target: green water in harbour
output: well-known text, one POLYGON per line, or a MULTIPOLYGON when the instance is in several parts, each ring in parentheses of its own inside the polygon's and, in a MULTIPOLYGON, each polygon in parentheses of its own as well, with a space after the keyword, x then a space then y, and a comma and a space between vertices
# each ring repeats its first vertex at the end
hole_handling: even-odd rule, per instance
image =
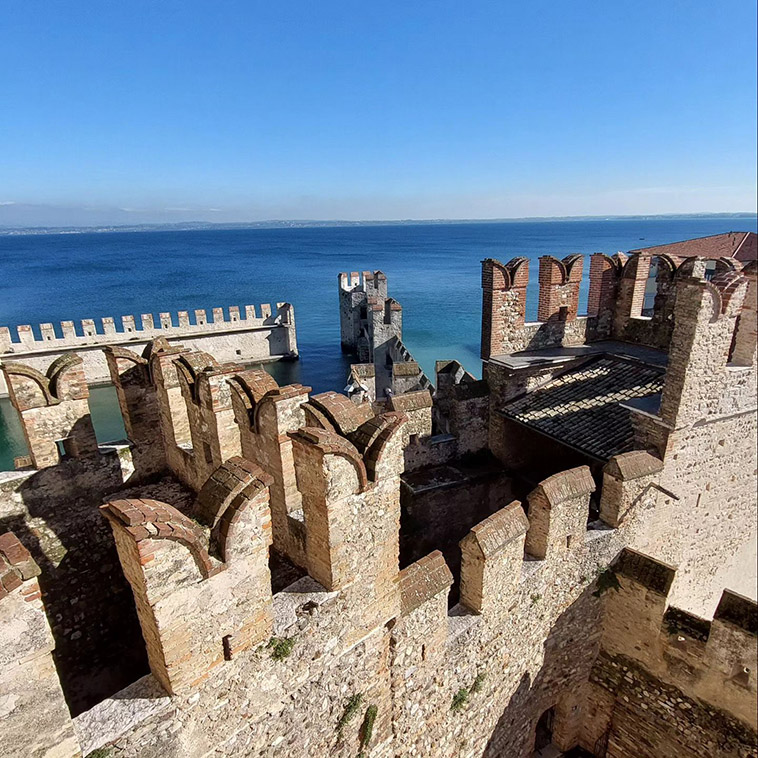
MULTIPOLYGON (((125 439, 126 435, 115 390, 112 386, 91 387, 89 402, 91 417, 98 441, 102 443, 125 439)), ((18 416, 8 397, 0 399, 0 471, 13 470, 13 461, 16 456, 27 455, 28 451, 18 416)))

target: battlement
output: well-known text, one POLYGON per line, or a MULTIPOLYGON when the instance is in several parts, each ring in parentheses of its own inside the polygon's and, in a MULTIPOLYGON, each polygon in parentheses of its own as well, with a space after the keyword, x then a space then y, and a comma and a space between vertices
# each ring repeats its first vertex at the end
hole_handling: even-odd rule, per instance
MULTIPOLYGON (((756 716, 754 704, 758 685, 756 674, 756 634, 758 627, 758 604, 725 589, 712 620, 701 618, 667 603, 676 568, 626 548, 610 568, 616 578, 616 589, 603 594, 604 613, 602 647, 605 655, 612 659, 623 657, 634 661, 651 675, 679 688, 685 694, 728 710, 756 729, 756 716)), ((605 687, 611 684, 597 677, 605 687)))
MULTIPOLYGON (((297 357, 294 310, 290 303, 277 303, 274 309, 270 304, 213 308, 210 314, 202 309, 173 313, 163 312, 156 318, 153 314, 127 315, 117 318, 85 319, 77 324, 66 320, 57 325, 44 323, 37 326, 21 325, 12 330, 7 327, 0 327, 0 354, 39 369, 58 354, 67 354, 73 351, 79 352, 86 365, 88 382, 96 384, 108 381, 109 371, 100 351, 106 346, 121 346, 139 350, 152 340, 161 337, 172 341, 181 339, 189 344, 206 347, 223 360, 262 361, 297 357)), ((0 384, 0 394, 4 394, 5 386, 0 384)))
MULTIPOLYGON (((5 364, 13 402, 33 447, 34 467, 0 476, 0 516, 20 538, 0 537, 0 629, 0 690, 8 694, 9 755, 26 756, 57 745, 63 758, 111 745, 123 756, 178 754, 259 755, 278 750, 291 755, 531 755, 548 725, 555 748, 603 754, 606 744, 622 744, 619 754, 637 755, 628 735, 640 735, 639 744, 675 746, 642 758, 697 754, 703 744, 718 758, 754 755, 756 610, 734 570, 748 549, 754 511, 754 424, 749 383, 755 364, 745 336, 755 330, 746 302, 754 276, 749 269, 678 280, 667 377, 660 407, 628 408, 629 419, 648 422, 646 440, 602 460, 553 453, 562 440, 539 444, 529 461, 527 433, 504 439, 491 407, 499 398, 490 380, 477 380, 454 360, 437 363, 436 393, 420 388, 373 403, 277 381, 259 368, 159 336, 138 352, 117 344, 102 350, 129 434, 129 444, 105 450, 90 435, 86 363, 71 355, 38 368, 5 364), (77 705, 74 735, 63 697, 73 698, 96 682, 77 705)), ((597 316, 580 317, 570 306, 579 280, 579 259, 541 260, 541 277, 550 329, 584 321, 585 334, 595 334, 597 316)), ((522 308, 529 262, 490 265, 491 294, 522 308)), ((418 366, 396 336, 386 343, 398 379, 417 379, 418 366)), ((579 383, 581 403, 598 400, 606 412, 617 396, 579 383)), ((580 409, 562 399, 554 415, 587 428, 580 409)), ((354 369, 356 380, 379 376, 374 363, 354 369)), ((641 361, 625 361, 634 386, 641 361)))
POLYGON ((232 458, 215 471, 199 494, 195 508, 198 524, 170 505, 152 500, 117 500, 100 507, 112 527, 124 572, 133 589, 153 675, 171 695, 200 684, 218 664, 269 638, 273 623, 268 551, 271 540, 268 488, 273 480, 258 467, 242 458, 232 458))
POLYGON ((340 290, 348 292, 362 292, 368 297, 387 297, 387 277, 382 271, 378 270, 373 272, 369 271, 355 272, 346 273, 342 272, 338 274, 338 279, 340 290))
POLYGON ((210 318, 206 310, 182 311, 175 313, 161 312, 156 320, 154 314, 144 313, 139 316, 104 317, 98 320, 84 319, 77 323, 73 321, 63 321, 57 326, 51 323, 42 323, 34 327, 30 325, 20 325, 13 329, 0 326, 0 353, 40 349, 48 350, 63 347, 78 348, 82 346, 114 344, 114 335, 117 344, 142 339, 148 340, 158 336, 156 332, 168 337, 189 335, 198 332, 224 331, 267 327, 273 324, 286 324, 292 313, 292 305, 278 302, 273 310, 270 304, 264 304, 258 307, 247 305, 242 308, 235 306, 213 308, 210 318))
POLYGON ((731 292, 736 292, 739 279, 753 276, 754 263, 743 266, 733 259, 676 258, 668 255, 653 256, 643 253, 607 255, 598 253, 591 255, 589 271, 589 295, 586 315, 579 315, 579 293, 583 269, 583 256, 571 255, 560 260, 551 256, 540 256, 537 313, 537 322, 525 322, 527 307, 526 294, 529 287, 529 260, 519 257, 505 263, 492 259, 482 261, 483 310, 482 315, 482 358, 487 359, 492 356, 559 345, 565 347, 576 346, 598 340, 612 338, 667 350, 671 341, 674 322, 675 286, 678 282, 695 278, 711 282, 722 289, 730 282, 731 292))

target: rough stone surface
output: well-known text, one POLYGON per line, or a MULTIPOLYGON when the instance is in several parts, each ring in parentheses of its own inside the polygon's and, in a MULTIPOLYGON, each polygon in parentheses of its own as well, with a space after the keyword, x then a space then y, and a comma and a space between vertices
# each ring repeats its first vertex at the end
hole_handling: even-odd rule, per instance
MULTIPOLYGON (((163 758, 243 756, 473 756, 527 758, 547 739, 558 752, 580 748, 596 756, 659 758, 756 757, 756 610, 754 586, 756 402, 750 270, 703 280, 703 261, 659 261, 653 316, 641 315, 652 260, 593 258, 590 317, 576 313, 579 260, 545 258, 540 265, 542 323, 523 323, 528 262, 484 262, 483 356, 531 346, 528 358, 492 359, 481 382, 453 361, 438 363, 436 395, 414 394, 397 403, 353 403, 335 393, 313 398, 303 386, 280 387, 264 376, 197 351, 156 340, 139 359, 114 350, 110 359, 132 443, 108 449, 69 447, 61 460, 39 456, 37 468, 0 475, 0 519, 19 537, 0 536, 0 697, 4 755, 80 757, 81 752, 103 747, 111 757, 163 758), (615 334, 637 343, 635 360, 651 361, 664 376, 660 405, 629 405, 637 448, 606 460, 590 457, 559 436, 549 439, 497 411, 587 359, 586 342, 615 334), (72 722, 64 697, 79 714, 72 722)), ((88 415, 79 364, 68 360, 43 373, 10 370, 16 407, 32 431, 54 426, 65 440, 88 415)), ((362 276, 377 293, 366 299, 366 316, 383 328, 399 317, 379 275, 362 276)), ((342 279, 345 329, 354 323, 357 276, 342 279)), ((593 355, 618 349, 604 340, 593 355)))

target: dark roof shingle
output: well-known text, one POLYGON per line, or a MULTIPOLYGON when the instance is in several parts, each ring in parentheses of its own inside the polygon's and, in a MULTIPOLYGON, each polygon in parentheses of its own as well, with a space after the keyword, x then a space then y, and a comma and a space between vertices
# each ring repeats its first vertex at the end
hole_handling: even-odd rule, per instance
POLYGON ((604 355, 558 377, 539 388, 505 405, 500 411, 503 415, 600 459, 606 460, 633 447, 633 431, 629 410, 619 403, 659 394, 663 388, 664 368, 608 355, 604 355))

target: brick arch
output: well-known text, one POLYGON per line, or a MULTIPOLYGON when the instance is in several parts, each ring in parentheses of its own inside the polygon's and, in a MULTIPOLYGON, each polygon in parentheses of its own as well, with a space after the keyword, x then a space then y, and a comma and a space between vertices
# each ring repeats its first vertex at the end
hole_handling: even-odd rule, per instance
POLYGON ((261 471, 264 478, 255 479, 233 498, 223 512, 211 534, 211 544, 215 546, 221 559, 226 563, 229 558, 230 539, 236 525, 242 516, 259 496, 267 491, 273 480, 261 471))
POLYGON ((252 420, 252 428, 257 434, 260 429, 260 417, 266 407, 273 404, 275 400, 299 396, 310 391, 310 387, 305 387, 299 384, 294 384, 281 387, 278 386, 265 393, 255 405, 253 409, 252 420))
MULTIPOLYGON (((570 282, 575 282, 580 280, 581 276, 583 256, 579 254, 573 254, 560 259, 549 255, 541 256, 539 260, 541 268, 550 270, 549 276, 552 284, 560 285, 564 285, 570 282)), ((545 278, 544 270, 541 278, 545 278)))
POLYGON ((104 353, 113 355, 116 358, 130 361, 133 365, 147 366, 148 362, 147 358, 139 355, 133 351, 119 346, 107 346, 102 349, 104 353))
POLYGON ((83 359, 76 354, 68 353, 60 356, 50 364, 46 373, 48 379, 50 391, 57 399, 81 399, 89 396, 83 373, 83 359))
POLYGON ((382 460, 385 451, 389 443, 407 421, 407 416, 401 412, 388 412, 379 417, 381 421, 364 453, 364 459, 367 472, 372 480, 376 480, 376 471, 382 460))
POLYGON ((233 406, 241 412, 235 414, 238 425, 242 421, 242 417, 246 418, 247 423, 255 429, 255 412, 266 395, 278 389, 279 385, 269 374, 261 370, 249 370, 237 374, 227 380, 232 390, 233 406))
POLYGON ((640 261, 647 259, 649 262, 652 258, 652 256, 637 254, 633 254, 624 261, 622 263, 620 274, 621 279, 633 279, 636 277, 640 261))
POLYGON ((572 254, 563 258, 560 262, 564 270, 565 282, 572 281, 581 281, 583 262, 583 256, 580 254, 572 254))
POLYGON ((149 361, 155 354, 162 352, 166 352, 172 349, 171 345, 165 337, 159 336, 148 342, 143 351, 143 357, 149 361))
POLYGON ((203 351, 183 352, 175 362, 177 374, 180 379, 188 389, 193 400, 197 403, 198 379, 202 371, 207 368, 214 368, 218 366, 218 362, 211 356, 203 351))
POLYGON ((676 275, 677 280, 681 279, 692 278, 694 269, 698 262, 704 260, 694 257, 690 257, 683 261, 677 270, 676 275))
POLYGON ((145 499, 113 500, 99 507, 108 520, 117 525, 131 536, 137 544, 145 540, 169 540, 181 543, 189 550, 201 574, 202 578, 206 579, 218 572, 224 566, 214 566, 208 551, 208 540, 206 534, 197 524, 173 507, 160 501, 145 499))
POLYGON ((309 402, 308 402, 303 405, 306 421, 305 425, 324 429, 337 432, 334 426, 324 413, 309 402))
POLYGON ((664 268, 672 280, 681 263, 681 259, 665 254, 660 254, 652 257, 657 258, 658 264, 658 268, 659 274, 664 268))
POLYGON ((711 282, 703 282, 703 285, 706 291, 711 296, 711 313, 710 322, 712 323, 718 320, 722 316, 724 305, 721 293, 718 287, 711 282))
POLYGON ((364 404, 359 405, 353 402, 347 397, 332 391, 311 396, 307 404, 325 416, 331 426, 338 431, 340 435, 346 436, 354 432, 363 424, 370 420, 373 415, 371 408, 364 404))
MULTIPOLYGON (((725 314, 729 311, 734 310, 730 306, 737 292, 746 285, 746 279, 739 273, 733 270, 728 270, 716 274, 709 283, 718 290, 720 297, 720 314, 725 314)), ((731 313, 731 315, 736 315, 736 313, 731 313)))
POLYGON ((507 290, 515 286, 526 286, 528 279, 528 259, 524 257, 515 257, 504 264, 498 260, 490 258, 484 260, 482 273, 483 277, 482 286, 496 290, 507 290))
POLYGON ((273 479, 256 464, 241 456, 234 456, 216 468, 208 478, 198 494, 195 509, 196 516, 200 522, 215 530, 225 513, 240 493, 262 491, 272 483, 273 479))
POLYGON ((58 404, 60 401, 50 390, 48 378, 38 370, 32 367, 17 362, 3 361, 2 368, 7 378, 7 383, 10 390, 13 391, 12 377, 15 376, 23 377, 32 381, 36 384, 43 402, 40 404, 30 404, 30 398, 25 401, 23 410, 34 407, 40 407, 40 405, 49 406, 58 404))
POLYGON ((324 456, 329 455, 334 455, 342 457, 349 461, 355 469, 359 483, 358 493, 365 491, 368 485, 368 478, 365 464, 360 454, 354 445, 336 432, 312 427, 305 427, 297 431, 290 433, 290 436, 318 448, 324 456))

